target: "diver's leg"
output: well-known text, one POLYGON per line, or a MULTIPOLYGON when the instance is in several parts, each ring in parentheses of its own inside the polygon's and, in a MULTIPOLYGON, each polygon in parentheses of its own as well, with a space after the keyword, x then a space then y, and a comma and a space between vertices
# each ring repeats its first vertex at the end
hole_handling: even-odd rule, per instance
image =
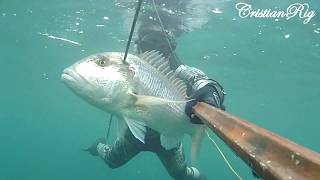
POLYGON ((157 152, 157 155, 166 169, 170 175, 170 176, 176 180, 206 180, 205 176, 201 175, 197 169, 193 167, 188 167, 185 158, 181 142, 177 147, 169 150, 164 150, 166 149, 162 148, 157 152))
POLYGON ((110 168, 117 168, 121 166, 127 162, 141 151, 143 147, 142 143, 133 136, 129 129, 127 129, 125 133, 125 136, 121 138, 116 140, 113 146, 111 146, 104 144, 100 143, 97 148, 98 152, 99 155, 110 168))

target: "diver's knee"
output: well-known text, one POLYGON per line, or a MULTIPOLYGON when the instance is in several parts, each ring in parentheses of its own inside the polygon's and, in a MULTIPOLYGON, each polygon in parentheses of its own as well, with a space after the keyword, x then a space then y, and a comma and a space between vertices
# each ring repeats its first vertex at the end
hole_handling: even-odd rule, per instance
POLYGON ((106 160, 105 161, 105 162, 108 166, 109 168, 114 169, 121 167, 123 165, 120 163, 111 162, 106 160))
POLYGON ((114 169, 116 169, 120 167, 120 165, 118 165, 108 164, 109 168, 114 169))

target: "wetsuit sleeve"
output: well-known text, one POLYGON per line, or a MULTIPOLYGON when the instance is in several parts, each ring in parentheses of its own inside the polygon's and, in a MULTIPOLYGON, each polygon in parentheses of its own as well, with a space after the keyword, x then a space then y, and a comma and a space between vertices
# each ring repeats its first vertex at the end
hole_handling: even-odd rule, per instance
MULTIPOLYGON (((195 98, 201 98, 201 96, 207 92, 211 94, 215 101, 214 105, 219 108, 223 106, 222 105, 224 101, 224 97, 225 93, 222 86, 216 81, 212 79, 209 79, 207 75, 202 71, 196 68, 187 66, 188 65, 180 65, 175 71, 178 77, 179 77, 188 83, 189 87, 188 90, 188 94, 189 96, 193 96, 195 98)), ((211 104, 213 103, 208 103, 211 104)))

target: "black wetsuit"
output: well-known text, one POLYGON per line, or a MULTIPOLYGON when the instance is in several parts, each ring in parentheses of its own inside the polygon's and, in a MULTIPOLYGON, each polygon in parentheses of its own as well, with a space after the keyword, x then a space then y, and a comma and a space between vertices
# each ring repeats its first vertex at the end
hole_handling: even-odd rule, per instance
POLYGON ((117 168, 123 165, 140 152, 145 151, 150 151, 155 153, 161 161, 164 166, 171 177, 177 180, 203 180, 206 178, 202 175, 200 175, 196 168, 188 167, 186 161, 181 143, 176 147, 172 149, 168 150, 164 149, 160 144, 160 135, 155 131, 147 127, 147 132, 145 136, 145 143, 140 142, 139 140, 134 137, 128 128, 124 136, 115 142, 113 146, 104 146, 104 152, 105 156, 101 156, 106 163, 111 168, 117 168))

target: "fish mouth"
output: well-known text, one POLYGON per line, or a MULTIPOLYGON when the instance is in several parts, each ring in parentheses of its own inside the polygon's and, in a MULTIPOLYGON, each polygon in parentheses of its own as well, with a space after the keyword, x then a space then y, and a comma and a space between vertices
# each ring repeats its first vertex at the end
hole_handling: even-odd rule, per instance
POLYGON ((74 71, 70 69, 65 69, 62 74, 61 76, 61 80, 65 83, 67 84, 70 83, 75 83, 76 81, 76 76, 74 71))
POLYGON ((91 84, 87 79, 80 74, 75 71, 71 68, 68 68, 64 70, 61 76, 61 80, 68 86, 79 86, 81 83, 82 85, 84 84, 88 85, 91 84))

